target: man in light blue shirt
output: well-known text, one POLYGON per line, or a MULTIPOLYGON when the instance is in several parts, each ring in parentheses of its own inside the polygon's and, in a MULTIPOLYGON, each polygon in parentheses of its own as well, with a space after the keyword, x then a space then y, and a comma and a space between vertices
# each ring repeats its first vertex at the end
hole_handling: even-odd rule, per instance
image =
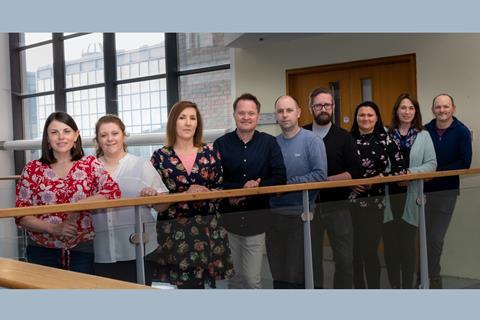
MULTIPOLYGON (((302 192, 294 192, 271 197, 270 204, 274 216, 272 228, 267 232, 266 242, 268 258, 273 279, 273 288, 304 288, 303 227, 301 218, 302 208, 302 192)), ((275 103, 275 113, 277 121, 282 131, 276 138, 282 152, 287 174, 287 184, 293 184, 324 181, 327 177, 327 158, 324 144, 322 139, 313 133, 300 127, 298 123, 301 110, 296 100, 289 96, 280 96, 275 103)), ((313 190, 310 194, 310 206, 312 211, 317 192, 313 190)))

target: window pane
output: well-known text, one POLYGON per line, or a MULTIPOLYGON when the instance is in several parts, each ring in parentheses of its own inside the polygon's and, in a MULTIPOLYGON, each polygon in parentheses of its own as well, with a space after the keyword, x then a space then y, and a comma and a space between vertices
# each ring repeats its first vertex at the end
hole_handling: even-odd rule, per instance
POLYGON ((43 127, 45 123, 46 118, 54 111, 54 95, 49 95, 47 96, 36 97, 23 99, 24 128, 25 139, 33 139, 42 137, 43 127))
POLYGON ((53 60, 52 45, 49 44, 21 51, 22 87, 22 93, 27 94, 47 91, 49 90, 53 90, 53 60))
POLYGON ((154 75, 159 74, 160 70, 165 70, 165 60, 158 60, 165 57, 164 33, 116 33, 117 65, 120 71, 117 75, 118 80, 154 75))
POLYGON ((52 38, 52 34, 50 33, 24 33, 24 40, 22 44, 21 45, 27 46, 33 44, 49 40, 53 39, 52 38))
POLYGON ((160 108, 163 106, 166 110, 166 90, 161 91, 160 88, 165 86, 165 79, 160 79, 156 80, 146 81, 136 83, 120 85, 118 90, 119 94, 119 114, 126 126, 129 133, 140 133, 161 132, 165 131, 167 116, 162 114, 160 108), (165 101, 163 105, 161 102, 161 96, 165 95, 165 101), (136 91, 132 90, 129 90, 130 86, 135 87, 136 91), (141 87, 142 94, 138 92, 141 87))
POLYGON ((186 70, 214 66, 214 65, 229 64, 230 62, 230 55, 229 48, 225 48, 224 33, 178 33, 178 46, 179 68, 181 70, 186 70))
POLYGON ((198 106, 202 114, 204 129, 224 129, 230 127, 232 115, 231 104, 231 89, 230 70, 223 70, 221 71, 211 72, 180 77, 180 94, 181 100, 187 100, 194 101, 198 106))
POLYGON ((104 90, 104 88, 94 88, 96 89, 81 90, 67 93, 67 112, 71 114, 80 130, 83 138, 89 138, 94 136, 94 131, 96 120, 105 114, 105 100, 99 96, 99 92, 104 90))
POLYGON ((103 62, 103 35, 100 33, 94 33, 65 40, 64 44, 65 56, 65 67, 67 80, 70 76, 72 80, 68 80, 65 87, 69 88, 79 86, 101 83, 104 81, 103 76, 104 65, 103 62))

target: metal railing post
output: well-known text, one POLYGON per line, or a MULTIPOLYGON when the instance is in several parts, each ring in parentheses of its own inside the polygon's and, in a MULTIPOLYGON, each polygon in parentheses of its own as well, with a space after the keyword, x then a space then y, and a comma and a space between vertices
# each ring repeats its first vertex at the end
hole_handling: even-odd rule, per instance
POLYGON ((139 284, 145 284, 144 256, 144 235, 143 231, 142 222, 139 206, 135 206, 135 232, 138 238, 135 244, 136 256, 136 260, 137 282, 139 284))
POLYGON ((420 255, 419 259, 420 269, 420 289, 429 289, 428 259, 427 252, 426 226, 425 217, 425 197, 423 189, 423 180, 417 180, 417 199, 419 222, 419 247, 420 255))
POLYGON ((310 211, 308 190, 302 190, 303 202, 303 211, 302 215, 304 235, 304 264, 305 286, 306 289, 314 289, 313 268, 312 254, 311 235, 310 222, 312 218, 312 214, 310 211))

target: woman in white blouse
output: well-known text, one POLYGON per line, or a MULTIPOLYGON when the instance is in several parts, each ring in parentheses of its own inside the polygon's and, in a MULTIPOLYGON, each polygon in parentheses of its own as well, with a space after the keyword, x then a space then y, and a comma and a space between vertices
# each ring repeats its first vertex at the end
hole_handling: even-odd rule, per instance
MULTIPOLYGON (((164 185, 161 178, 150 162, 127 152, 125 140, 126 136, 125 126, 121 119, 114 115, 107 115, 100 118, 96 124, 94 140, 97 146, 97 157, 104 165, 111 176, 119 185, 123 197, 154 196, 160 193, 168 193, 168 189, 164 185)), ((135 231, 135 222, 134 207, 108 209, 94 215, 94 226, 96 235, 94 241, 95 263, 95 274, 101 276, 132 282, 136 282, 135 245, 130 242, 130 237, 135 231)), ((158 246, 156 228, 156 212, 142 205, 140 209, 143 225, 143 230, 148 240, 145 244, 145 255, 154 251, 158 246)), ((145 281, 146 285, 151 285, 153 267, 148 259, 145 263, 145 281)), ((169 204, 153 206, 157 212, 165 210, 169 204)))

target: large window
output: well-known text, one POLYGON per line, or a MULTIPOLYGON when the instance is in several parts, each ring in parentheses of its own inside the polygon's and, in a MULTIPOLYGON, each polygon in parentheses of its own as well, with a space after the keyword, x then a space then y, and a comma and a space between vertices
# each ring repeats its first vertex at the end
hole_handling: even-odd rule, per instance
MULTIPOLYGON (((77 123, 84 141, 93 138, 95 124, 98 118, 107 113, 118 114, 126 124, 128 133, 132 135, 165 131, 169 108, 179 99, 192 100, 198 104, 205 120, 205 129, 228 128, 231 124, 231 92, 230 53, 224 42, 224 35, 220 33, 185 33, 179 34, 157 33, 93 33, 89 34, 73 33, 25 33, 21 34, 10 34, 10 44, 13 54, 11 58, 12 82, 12 96, 15 127, 14 139, 40 139, 45 121, 49 114, 56 110, 66 111, 72 115, 77 123)), ((39 156, 38 150, 26 153, 26 159, 16 153, 16 169, 21 168, 25 161, 39 156)), ((131 147, 130 151, 143 156, 151 154, 151 147, 131 147)))

